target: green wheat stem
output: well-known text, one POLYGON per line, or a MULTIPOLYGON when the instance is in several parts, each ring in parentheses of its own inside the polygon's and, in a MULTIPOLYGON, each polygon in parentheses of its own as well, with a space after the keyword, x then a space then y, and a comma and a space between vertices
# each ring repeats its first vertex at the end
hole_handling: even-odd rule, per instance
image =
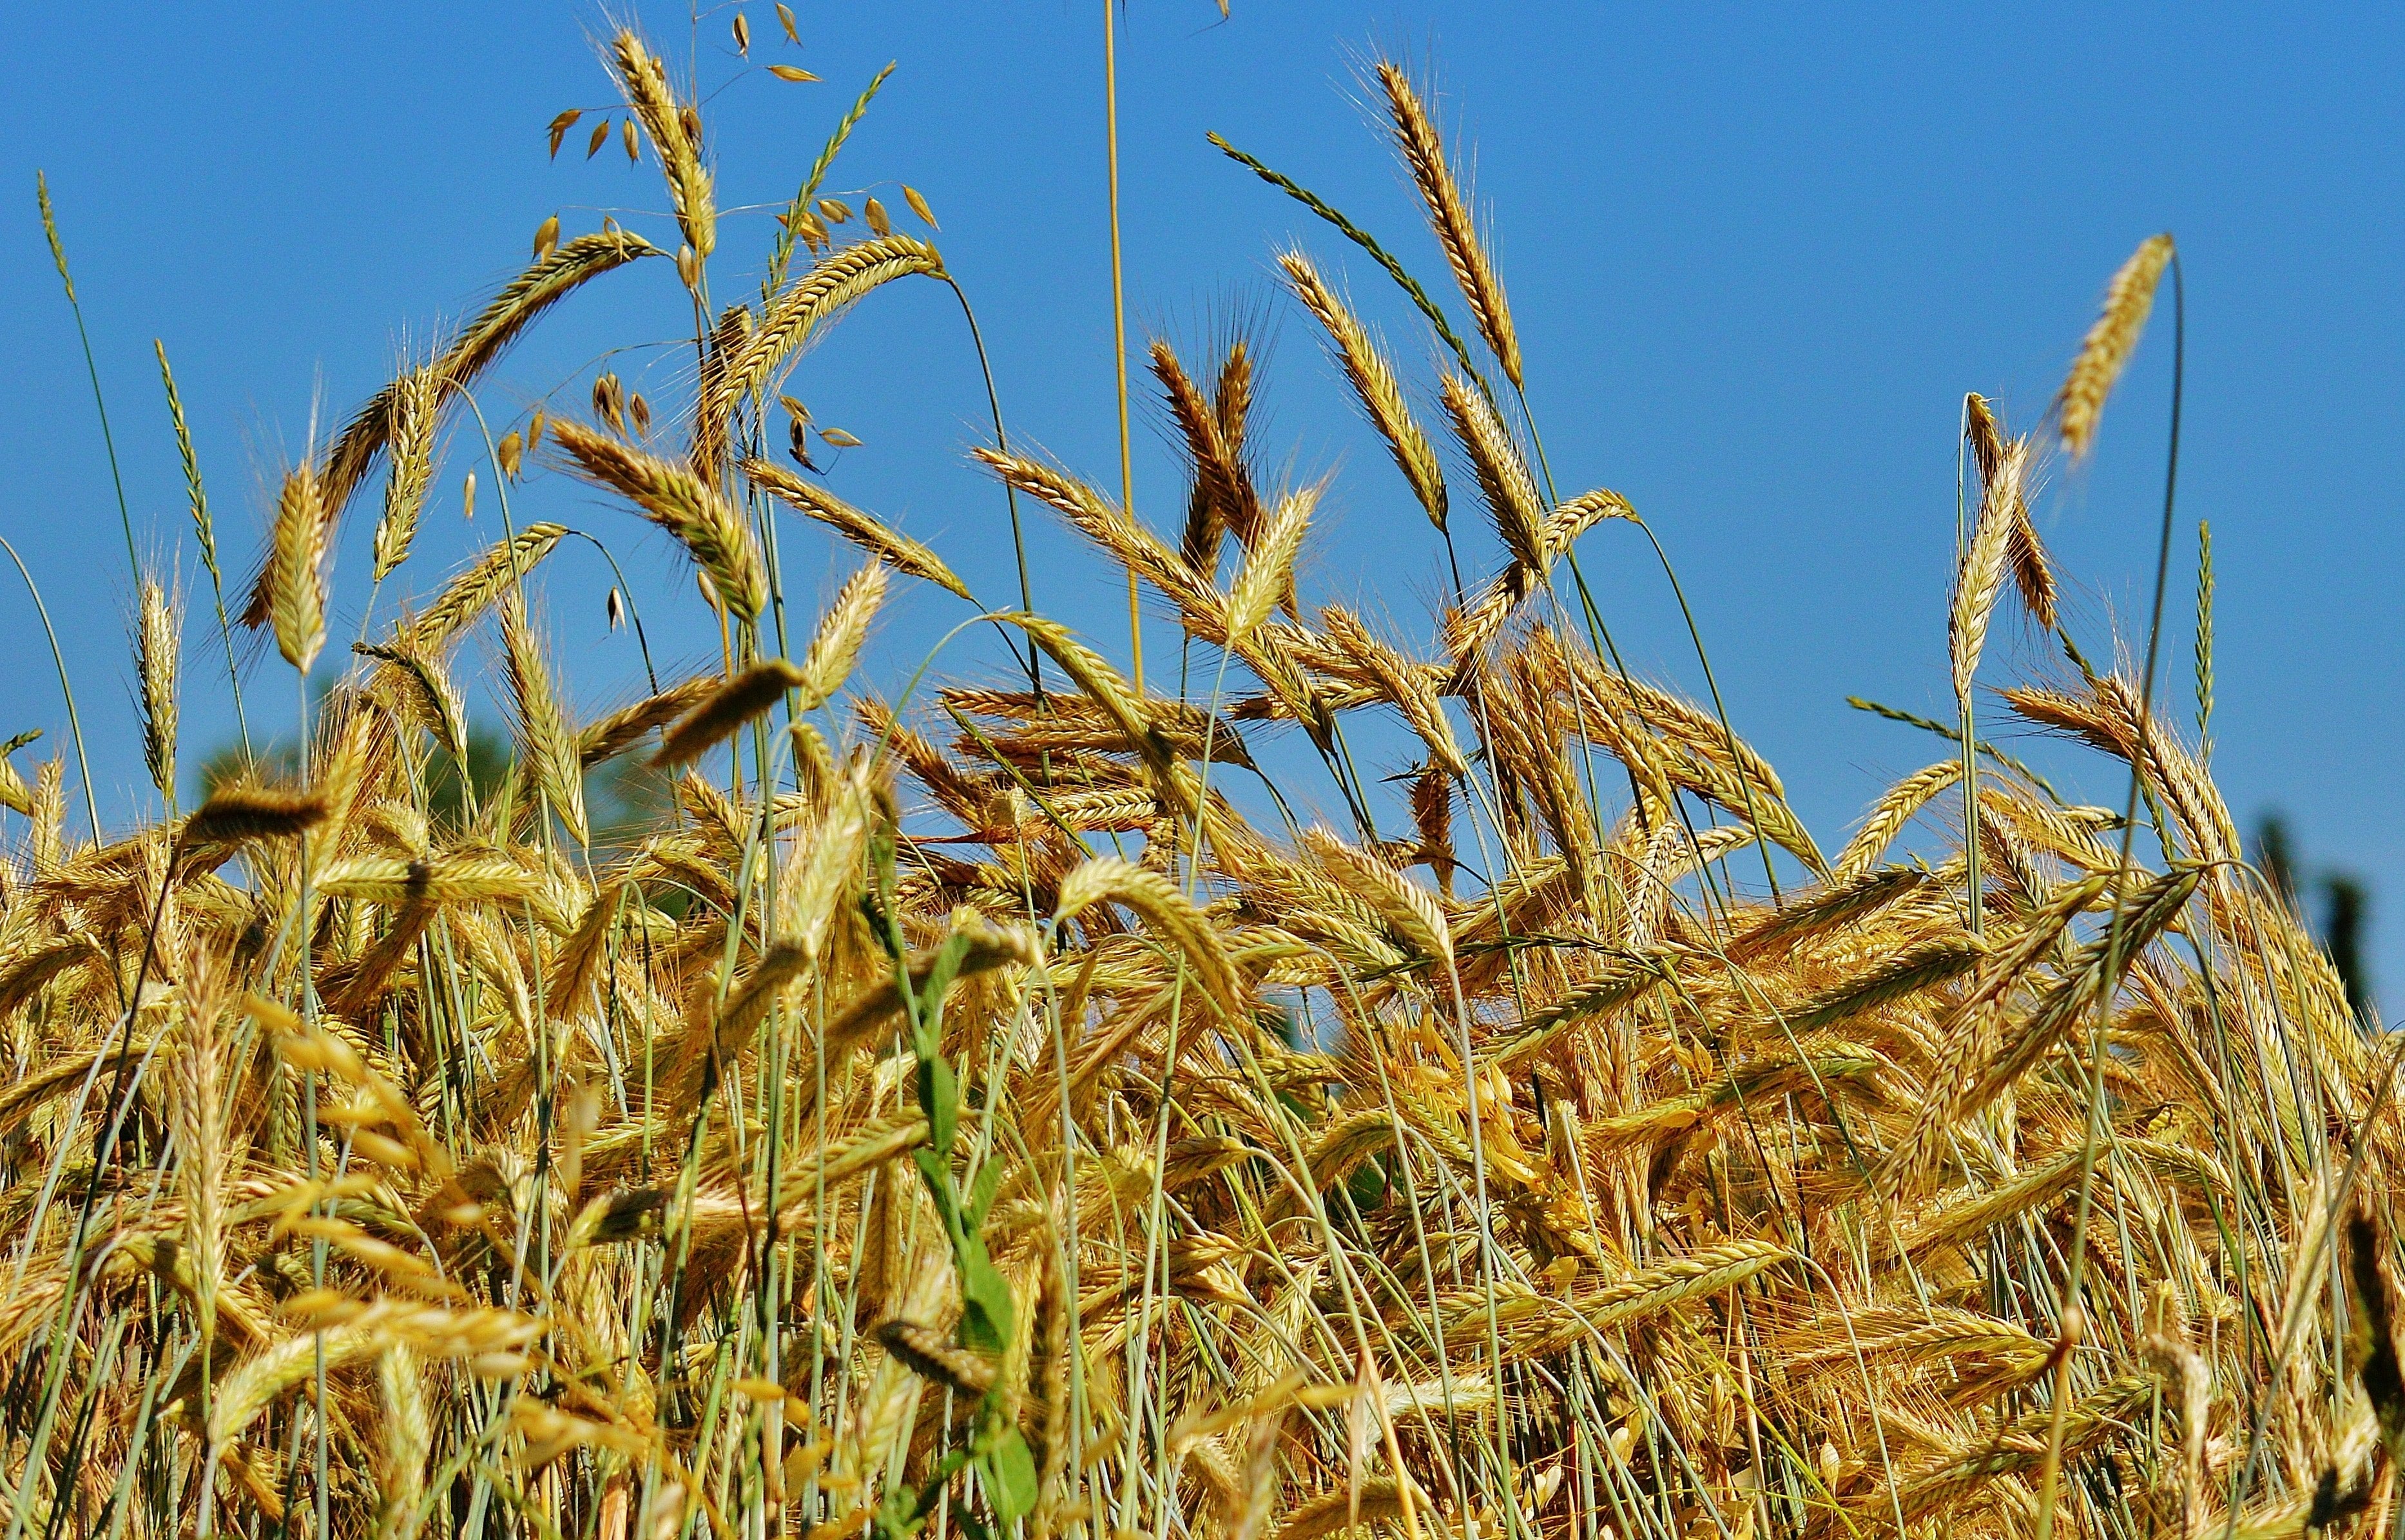
POLYGON ((217 621, 225 652, 233 705, 246 761, 251 752, 235 649, 232 644, 216 545, 213 522, 200 468, 178 390, 162 340, 153 341, 187 485, 197 540, 204 566, 211 579, 217 621))
POLYGON ((44 229, 54 261, 77 325, 113 479, 133 578, 139 583, 141 565, 131 525, 130 512, 91 343, 54 213, 45 174, 37 170, 37 202, 44 229))

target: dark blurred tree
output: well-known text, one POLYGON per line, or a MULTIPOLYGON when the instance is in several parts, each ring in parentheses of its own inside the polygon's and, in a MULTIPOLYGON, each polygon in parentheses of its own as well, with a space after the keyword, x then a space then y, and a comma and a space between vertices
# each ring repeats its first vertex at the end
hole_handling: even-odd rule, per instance
MULTIPOLYGON (((2369 886, 2358 876, 2345 872, 2325 872, 2314 885, 2321 898, 2320 940, 2344 987, 2349 1005, 2362 1021, 2372 1022, 2374 1010, 2365 955, 2366 932, 2370 897, 2369 886)), ((2303 888, 2285 820, 2277 811, 2266 813, 2258 822, 2255 844, 2255 861, 2264 879, 2301 918, 2303 888)))
POLYGON ((2283 900, 2294 907, 2298 894, 2292 847, 2285 818, 2276 811, 2264 815, 2259 823, 2257 838, 2257 864, 2265 880, 2283 900))
POLYGON ((2367 885, 2349 874, 2335 874, 2324 879, 2324 938, 2327 951, 2344 986, 2348 1002, 2360 1020, 2371 1021, 2373 1009, 2363 953, 2363 938, 2369 904, 2367 885))

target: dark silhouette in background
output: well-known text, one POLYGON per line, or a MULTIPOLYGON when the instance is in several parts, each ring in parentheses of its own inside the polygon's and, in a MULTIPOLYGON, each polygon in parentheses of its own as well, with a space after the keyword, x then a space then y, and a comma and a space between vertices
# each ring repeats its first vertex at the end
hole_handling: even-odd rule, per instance
MULTIPOLYGON (((2320 939, 2344 987, 2350 1006, 2363 1024, 2376 1025, 2376 1014, 2365 962, 2363 944, 2370 899, 2369 886, 2358 876, 2343 871, 2328 871, 2309 883, 2322 897, 2320 939)), ((2298 863, 2285 819, 2277 811, 2266 814, 2257 825, 2255 861, 2265 880, 2298 915, 2307 917, 2298 863)))

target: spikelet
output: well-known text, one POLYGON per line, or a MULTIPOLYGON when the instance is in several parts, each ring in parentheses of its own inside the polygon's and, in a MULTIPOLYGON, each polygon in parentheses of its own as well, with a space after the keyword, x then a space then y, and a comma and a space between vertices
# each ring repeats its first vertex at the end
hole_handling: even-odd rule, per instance
POLYGON ((706 259, 715 246, 715 211, 710 175, 701 160, 696 120, 670 89, 665 68, 631 30, 619 32, 612 43, 612 60, 627 106, 641 123, 657 154, 684 239, 699 257, 706 259))
POLYGON ((146 576, 139 584, 135 643, 143 723, 144 758, 154 786, 171 805, 174 799, 177 740, 177 670, 181 637, 182 606, 180 595, 171 592, 155 579, 146 576))
POLYGON ((2100 315, 2085 338, 2080 352, 2055 399, 2053 410, 2061 444, 2076 460, 2090 451, 2105 401, 2134 350, 2146 322, 2159 280, 2175 251, 2172 237, 2166 233, 2146 238, 2111 279, 2100 315))
POLYGON ((1482 492, 1499 536, 1516 562, 1534 574, 1545 570, 1542 500, 1517 444, 1490 404, 1457 374, 1448 371, 1442 382, 1442 398, 1456 435, 1476 469, 1482 492))
POLYGON ((870 623, 882 601, 886 585, 885 568, 872 563, 849 580, 821 622, 803 662, 799 690, 802 709, 814 709, 831 698, 851 674, 870 623))
POLYGON ((406 627, 406 638, 395 644, 429 657, 439 657, 498 600, 517 589, 526 576, 548 555, 569 530, 562 525, 538 521, 524 527, 515 537, 492 544, 447 584, 439 596, 406 627))
POLYGON ((558 445, 570 469, 584 479, 625 495, 650 520, 670 533, 685 547, 723 604, 738 619, 749 621, 760 614, 767 602, 767 580, 756 541, 741 514, 693 471, 634 448, 616 439, 564 418, 551 422, 549 437, 558 445))
POLYGON ((434 443, 442 400, 441 384, 430 366, 404 373, 392 386, 390 464, 383 510, 374 533, 373 577, 379 582, 403 562, 409 553, 434 469, 434 443))
POLYGON ((1279 263, 1297 295, 1326 329, 1346 377, 1367 415, 1384 439, 1399 470, 1437 528, 1444 529, 1447 513, 1447 492, 1436 450, 1412 413, 1388 360, 1363 327, 1322 278, 1308 258, 1297 249, 1281 254, 1279 263))
POLYGON ((2025 439, 2006 446, 1996 473, 1987 486, 1976 523, 1959 570, 1949 617, 1948 637, 1953 685, 1957 700, 1967 707, 1973 681, 1998 594, 2004 580, 2018 507, 2021 500, 2030 448, 2025 439))
POLYGON ((579 845, 589 839, 582 769, 576 740, 558 700, 541 642, 532 634, 521 598, 513 591, 502 604, 502 627, 513 700, 516 709, 518 747, 546 803, 579 845))
POLYGON ((651 763, 657 768, 675 768, 689 763, 781 700, 787 691, 805 687, 808 675, 782 658, 772 658, 748 666, 713 686, 663 734, 661 748, 651 763))
POLYGON ((325 633, 326 583, 323 565, 328 537, 326 511, 316 471, 305 464, 288 473, 279 498, 273 531, 267 586, 270 614, 280 653, 299 671, 307 674, 322 648, 325 633))
POLYGON ((931 549, 900 534, 867 513, 843 501, 823 487, 805 482, 769 460, 748 457, 739 466, 753 485, 771 494, 801 512, 831 527, 896 570, 930 582, 974 603, 974 595, 931 549))
POLYGON ((1394 122, 1395 141, 1427 207, 1431 224, 1484 338, 1515 389, 1523 383, 1519 345, 1500 282, 1476 229, 1437 132, 1413 83, 1398 64, 1383 60, 1376 68, 1394 122))

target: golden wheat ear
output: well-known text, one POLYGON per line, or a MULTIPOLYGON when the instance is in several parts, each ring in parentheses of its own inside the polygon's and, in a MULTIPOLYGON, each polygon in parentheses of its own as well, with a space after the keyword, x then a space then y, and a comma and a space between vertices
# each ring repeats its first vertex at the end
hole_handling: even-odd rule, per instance
POLYGON ((1278 259, 1296 295, 1325 329, 1347 380, 1413 493, 1440 532, 1446 528, 1447 492, 1436 450, 1412 413, 1389 360, 1302 252, 1287 251, 1278 259))
POLYGON ((1515 390, 1523 385, 1521 350, 1499 276, 1479 231, 1437 130, 1413 82, 1398 63, 1382 60, 1375 71, 1387 100, 1396 145, 1428 211, 1429 221, 1482 335, 1515 390))
POLYGON ((239 785, 217 789, 185 821, 178 833, 177 846, 188 850, 216 846, 232 846, 304 834, 321 823, 330 812, 327 801, 320 791, 239 785))
POLYGON ((2176 256, 2173 237, 2166 232, 2147 238, 2112 277, 2099 316, 2087 334, 2079 353, 2055 399, 2053 411, 2061 443, 2074 459, 2083 458, 2091 450, 2107 398, 2138 344, 2163 273, 2176 256))

